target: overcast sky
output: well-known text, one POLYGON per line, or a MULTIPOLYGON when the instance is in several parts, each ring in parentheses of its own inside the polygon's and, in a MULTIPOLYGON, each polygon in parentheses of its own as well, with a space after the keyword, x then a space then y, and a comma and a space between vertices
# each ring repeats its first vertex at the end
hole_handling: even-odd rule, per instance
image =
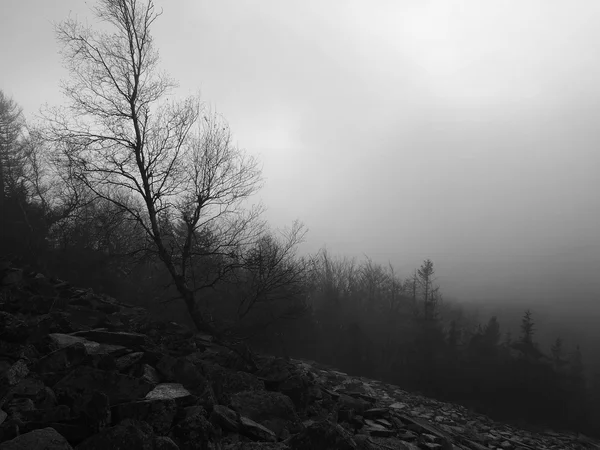
MULTIPOLYGON (((600 1, 503 0, 499 1, 352 0, 155 0, 164 13, 153 30, 164 68, 180 82, 180 94, 193 94, 197 92, 228 119, 240 147, 262 158, 266 183, 261 195, 273 226, 283 226, 298 218, 310 228, 305 251, 315 251, 325 245, 333 253, 361 258, 365 254, 382 263, 391 261, 403 274, 426 258, 434 259, 443 293, 468 300, 485 299, 549 300, 600 305, 600 11, 600 1)), ((30 119, 44 102, 60 103, 59 80, 64 76, 52 25, 71 14, 94 23, 89 11, 92 0, 3 0, 0 21, 0 87, 22 105, 30 119)))

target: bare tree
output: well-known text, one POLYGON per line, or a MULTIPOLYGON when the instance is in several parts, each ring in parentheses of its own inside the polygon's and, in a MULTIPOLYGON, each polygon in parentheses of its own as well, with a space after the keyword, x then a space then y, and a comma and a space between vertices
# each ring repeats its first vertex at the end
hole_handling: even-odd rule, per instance
POLYGON ((247 277, 246 283, 247 287, 238 307, 238 318, 243 319, 257 303, 267 304, 296 297, 305 293, 307 286, 307 278, 310 268, 307 260, 296 256, 297 247, 302 241, 307 231, 301 223, 296 220, 290 229, 282 231, 280 237, 271 232, 264 233, 253 247, 244 256, 244 273, 247 277))
POLYGON ((218 255, 226 268, 238 263, 234 254, 249 245, 260 226, 256 224, 261 208, 243 210, 242 205, 260 186, 260 171, 257 161, 234 146, 228 129, 216 114, 206 113, 196 96, 176 102, 171 95, 176 84, 157 68, 159 59, 151 33, 152 26, 159 16, 152 1, 124 0, 100 0, 95 11, 97 17, 105 23, 111 31, 97 31, 70 18, 57 26, 57 38, 63 45, 63 60, 71 76, 62 86, 69 103, 67 108, 49 110, 46 114, 51 139, 68 147, 67 160, 74 169, 74 176, 97 197, 111 202, 141 226, 154 250, 167 269, 197 328, 213 331, 195 300, 195 293, 207 284, 195 285, 192 268, 198 259, 218 255), (212 238, 209 248, 197 245, 198 237, 207 231, 212 238), (140 203, 126 203, 121 198, 138 198, 140 203), (121 192, 125 197, 112 195, 121 192))
POLYGON ((23 143, 25 123, 21 107, 12 99, 7 96, 0 89, 0 207, 2 207, 7 196, 14 196, 22 186, 24 180, 25 170, 25 161, 23 148, 23 143))

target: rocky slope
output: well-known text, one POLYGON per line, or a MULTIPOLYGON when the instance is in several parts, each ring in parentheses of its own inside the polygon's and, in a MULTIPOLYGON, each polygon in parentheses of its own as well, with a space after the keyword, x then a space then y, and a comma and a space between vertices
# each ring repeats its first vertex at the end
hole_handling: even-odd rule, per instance
POLYGON ((218 342, 211 336, 199 334, 175 323, 152 322, 144 310, 39 274, 5 266, 0 267, 0 450, 25 449, 125 449, 129 450, 206 449, 373 449, 473 449, 599 449, 598 443, 581 435, 552 433, 535 434, 493 422, 486 417, 469 414, 465 409, 407 393, 393 386, 367 379, 352 377, 308 361, 290 360, 253 354, 244 346, 218 342))

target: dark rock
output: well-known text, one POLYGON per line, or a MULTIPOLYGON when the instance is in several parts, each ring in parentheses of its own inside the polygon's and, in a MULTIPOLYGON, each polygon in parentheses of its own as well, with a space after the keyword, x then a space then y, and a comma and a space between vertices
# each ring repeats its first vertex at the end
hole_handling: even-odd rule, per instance
POLYGON ((358 448, 356 443, 352 438, 350 434, 339 425, 324 421, 315 422, 309 421, 303 431, 291 437, 287 443, 293 450, 327 450, 331 449, 350 450, 354 450, 358 448))
POLYGON ((365 410, 362 415, 367 419, 372 419, 386 417, 390 414, 389 413, 388 409, 384 408, 370 408, 372 409, 365 410))
POLYGON ((63 436, 58 433, 54 428, 45 428, 43 429, 35 430, 19 436, 9 441, 0 444, 0 450, 21 450, 25 449, 30 450, 72 450, 71 446, 63 436))
POLYGON ((120 404, 113 407, 113 416, 116 422, 118 422, 126 418, 144 421, 151 425, 155 433, 162 435, 167 434, 171 427, 177 411, 177 406, 175 400, 171 398, 146 400, 120 404))
POLYGON ((35 422, 45 424, 64 421, 68 420, 70 417, 70 408, 65 405, 60 405, 52 408, 26 410, 21 412, 21 416, 24 421, 31 422, 35 422))
POLYGON ((277 417, 286 420, 297 420, 298 416, 296 414, 294 406, 290 398, 283 394, 277 392, 261 391, 246 391, 232 395, 231 402, 231 406, 241 414, 257 421, 277 417))
POLYGON ((262 391, 246 391, 232 395, 231 400, 231 407, 243 416, 247 417, 261 424, 268 428, 278 436, 284 438, 288 437, 287 429, 292 424, 299 421, 293 403, 290 398, 278 392, 262 391))
POLYGON ((211 423, 215 424, 221 427, 226 430, 233 431, 238 431, 240 426, 240 415, 231 409, 221 405, 214 405, 213 411, 211 415, 211 423))
POLYGON ((192 363, 184 358, 176 358, 166 355, 157 362, 156 368, 165 381, 172 382, 176 382, 180 383, 189 389, 198 389, 202 391, 207 382, 199 369, 192 363))
POLYGON ((58 348, 64 348, 79 343, 84 345, 88 354, 91 355, 113 355, 118 357, 128 352, 125 346, 103 343, 101 343, 83 338, 74 334, 66 335, 68 334, 53 333, 48 335, 58 348))
POLYGON ((253 420, 243 416, 240 417, 241 432, 245 435, 249 437, 254 440, 269 442, 276 442, 277 438, 274 432, 254 421, 253 420))
POLYGON ((4 382, 10 386, 14 386, 21 382, 23 379, 29 375, 29 369, 25 360, 20 359, 13 364, 5 371, 1 374, 0 378, 0 382, 4 382))
POLYGON ((201 406, 193 406, 185 409, 184 416, 172 430, 171 435, 179 445, 181 449, 192 450, 203 450, 207 449, 209 440, 215 436, 216 432, 213 426, 206 418, 206 412, 201 406))
POLYGON ((166 436, 156 436, 154 442, 154 450, 180 450, 180 447, 170 438, 166 436))
POLYGON ((118 357, 115 362, 116 367, 120 372, 124 372, 137 363, 141 361, 144 356, 144 352, 135 352, 122 356, 118 357))
POLYGON ((80 342, 70 345, 59 349, 43 357, 38 361, 37 370, 42 373, 62 372, 75 367, 78 366, 85 361, 88 356, 87 350, 84 344, 80 342))
POLYGON ((129 423, 127 424, 122 424, 102 430, 98 433, 90 437, 77 446, 77 450, 105 450, 109 449, 114 450, 154 450, 154 441, 153 436, 147 434, 134 424, 129 423))
POLYGON ((288 450, 291 448, 285 444, 281 442, 277 443, 257 442, 239 442, 235 443, 229 444, 223 447, 223 450, 288 450))
POLYGON ((60 402, 65 402, 72 407, 75 412, 81 411, 92 398, 95 391, 100 391, 107 395, 111 405, 133 401, 139 398, 143 398, 153 387, 151 384, 144 380, 113 372, 96 369, 90 367, 80 366, 75 369, 57 383, 53 388, 60 402))
POLYGON ((22 283, 24 278, 23 269, 10 269, 4 272, 1 280, 1 284, 5 286, 17 285, 22 283))
POLYGON ((146 335, 138 333, 120 332, 109 331, 107 330, 95 329, 97 330, 81 331, 74 333, 74 336, 82 337, 88 340, 100 343, 113 345, 136 349, 145 346, 153 346, 153 343, 146 335))
POLYGON ((97 391, 93 393, 91 398, 85 406, 83 412, 88 420, 88 426, 95 430, 98 430, 106 428, 112 423, 112 415, 110 405, 110 400, 106 394, 97 391))
POLYGON ((12 342, 16 343, 25 342, 29 336, 30 332, 29 328, 24 321, 5 311, 0 311, 0 339, 8 342, 12 342))

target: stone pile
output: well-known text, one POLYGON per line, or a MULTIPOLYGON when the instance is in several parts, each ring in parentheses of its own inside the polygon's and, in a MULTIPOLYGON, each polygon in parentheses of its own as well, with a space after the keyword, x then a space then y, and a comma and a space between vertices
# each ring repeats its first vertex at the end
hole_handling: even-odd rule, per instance
POLYGON ((432 450, 487 449, 599 449, 597 442, 580 435, 552 433, 530 433, 472 415, 462 408, 413 395, 389 385, 347 375, 309 361, 289 360, 251 353, 246 346, 217 341, 214 337, 197 333, 175 323, 153 322, 144 310, 43 275, 5 265, 0 267, 0 449, 64 450, 125 449, 129 450, 340 449, 428 449, 432 450))

